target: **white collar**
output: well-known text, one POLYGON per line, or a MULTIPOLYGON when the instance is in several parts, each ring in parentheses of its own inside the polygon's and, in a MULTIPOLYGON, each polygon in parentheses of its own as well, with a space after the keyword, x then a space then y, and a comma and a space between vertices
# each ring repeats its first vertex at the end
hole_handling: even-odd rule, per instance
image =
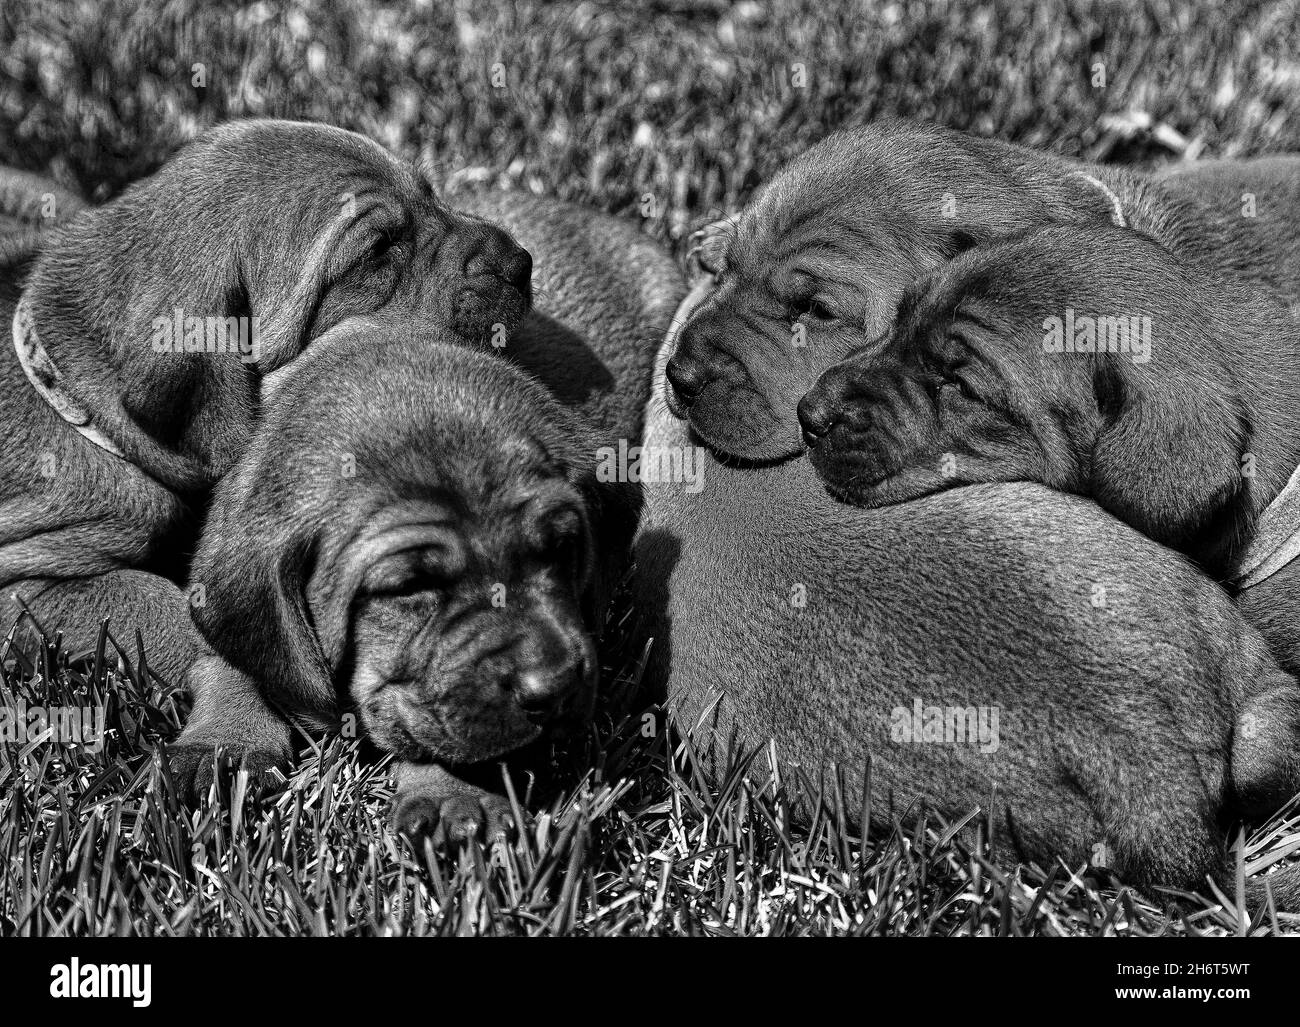
POLYGON ((1255 525, 1253 536, 1235 563, 1232 579, 1239 590, 1245 590, 1261 583, 1300 556, 1300 467, 1298 467, 1280 492, 1262 513, 1255 525))
POLYGON ((75 430, 98 447, 119 458, 124 458, 122 450, 98 428, 93 425, 90 411, 63 389, 59 370, 42 345, 35 325, 28 294, 24 293, 17 305, 13 320, 12 335, 15 352, 26 376, 38 395, 75 430))

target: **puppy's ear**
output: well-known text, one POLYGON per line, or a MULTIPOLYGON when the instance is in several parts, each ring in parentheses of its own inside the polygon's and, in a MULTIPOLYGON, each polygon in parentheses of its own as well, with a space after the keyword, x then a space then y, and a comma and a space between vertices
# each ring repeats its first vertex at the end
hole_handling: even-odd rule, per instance
POLYGON ((689 238, 689 248, 687 253, 688 277, 693 278, 702 273, 716 277, 725 269, 727 252, 735 233, 736 215, 727 215, 722 218, 714 220, 694 230, 689 238))
POLYGON ((274 524, 273 518, 251 514, 222 519, 208 526, 191 575, 192 616, 197 627, 218 655, 259 683, 265 697, 287 709, 301 712, 319 724, 330 724, 338 714, 332 677, 312 620, 305 593, 314 560, 314 543, 306 535, 287 540, 266 535, 240 535, 237 524, 274 524))
POLYGON ((583 599, 583 612, 593 633, 602 629, 604 613, 627 568, 632 542, 640 516, 643 499, 640 485, 625 481, 602 481, 597 473, 601 448, 609 446, 617 450, 617 440, 600 439, 591 425, 579 413, 556 404, 550 416, 559 429, 558 436, 564 440, 563 448, 566 478, 582 498, 587 515, 594 556, 592 570, 583 599))
POLYGON ((210 144, 196 143, 156 174, 104 207, 85 210, 50 239, 24 294, 32 366, 39 367, 40 391, 67 419, 72 411, 85 422, 78 429, 180 492, 205 488, 224 474, 243 449, 257 407, 259 376, 291 361, 302 349, 352 217, 342 203, 323 226, 302 225, 287 200, 250 193, 235 200, 223 193, 220 169, 224 152, 210 144))
POLYGON ((1157 541, 1177 549, 1204 552, 1208 538, 1235 518, 1246 481, 1240 471, 1242 455, 1251 448, 1249 419, 1235 399, 1208 382, 1188 381, 1176 391, 1165 386, 1142 387, 1141 372, 1126 364, 1120 355, 1101 355, 1093 383, 1102 425, 1092 453, 1092 492, 1099 504, 1157 541))
MULTIPOLYGON (((251 360, 240 353, 239 323, 226 318, 247 318, 248 301, 235 264, 234 250, 203 237, 178 211, 168 218, 147 210, 150 193, 142 191, 123 197, 118 206, 86 210, 52 240, 41 256, 19 307, 26 333, 20 349, 40 374, 33 382, 59 412, 102 445, 179 491, 208 487, 233 462, 247 436, 256 396, 251 360), (208 352, 209 325, 223 333, 225 352, 208 352)), ((244 320, 244 339, 250 338, 251 326, 244 320)))
POLYGON ((1089 222, 1108 221, 1116 227, 1128 228, 1128 219, 1122 201, 1116 192, 1095 175, 1085 171, 1077 171, 1065 176, 1060 185, 1061 197, 1068 209, 1078 212, 1080 219, 1089 222))

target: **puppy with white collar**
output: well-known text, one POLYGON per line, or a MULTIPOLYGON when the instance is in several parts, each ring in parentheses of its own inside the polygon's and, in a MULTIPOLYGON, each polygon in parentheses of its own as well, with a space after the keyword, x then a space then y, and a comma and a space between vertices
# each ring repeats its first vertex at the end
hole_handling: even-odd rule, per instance
POLYGON ((409 326, 436 323, 474 341, 517 322, 529 303, 529 256, 501 230, 444 206, 421 175, 360 135, 318 124, 252 120, 217 128, 183 149, 157 173, 103 207, 84 209, 30 251, 12 255, 0 286, 0 318, 14 329, 8 358, 0 362, 0 413, 10 430, 0 491, 0 619, 11 624, 24 604, 47 631, 61 630, 73 651, 91 646, 105 616, 119 638, 143 634, 154 669, 175 681, 203 646, 188 627, 188 606, 177 584, 193 546, 195 512, 243 449, 257 417, 261 379, 292 361, 314 338, 354 317, 390 317, 409 326))

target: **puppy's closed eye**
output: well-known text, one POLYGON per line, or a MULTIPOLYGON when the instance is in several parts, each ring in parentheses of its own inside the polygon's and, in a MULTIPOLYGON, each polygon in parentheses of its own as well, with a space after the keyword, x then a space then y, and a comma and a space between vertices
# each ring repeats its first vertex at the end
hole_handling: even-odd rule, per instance
POLYGON ((538 509, 525 527, 525 537, 533 558, 540 562, 570 569, 581 579, 585 578, 591 561, 587 518, 579 508, 565 504, 538 509))
POLYGON ((393 263, 401 263, 410 254, 410 241, 405 230, 398 229, 382 232, 375 239, 366 255, 367 262, 373 266, 381 266, 393 263))
POLYGON ((448 551, 439 547, 404 550, 381 559, 368 568, 362 580, 359 592, 372 597, 398 597, 426 593, 436 593, 444 591, 454 583, 458 575, 455 563, 448 551))
POLYGON ((797 298, 789 303, 790 314, 793 321, 826 322, 838 320, 838 315, 826 300, 815 294, 808 294, 797 298))

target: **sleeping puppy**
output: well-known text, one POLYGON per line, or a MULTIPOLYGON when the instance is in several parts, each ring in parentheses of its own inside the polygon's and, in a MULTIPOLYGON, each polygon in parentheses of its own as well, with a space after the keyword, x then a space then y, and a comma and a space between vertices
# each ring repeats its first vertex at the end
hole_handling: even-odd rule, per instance
MULTIPOLYGON (((626 569, 640 498, 636 483, 609 471, 604 458, 622 443, 638 444, 660 337, 686 292, 675 262, 634 225, 582 207, 524 193, 476 190, 454 195, 456 204, 506 227, 536 256, 536 302, 515 330, 485 349, 497 360, 436 345, 399 325, 362 337, 328 335, 300 360, 268 380, 267 421, 239 469, 222 488, 203 534, 192 585, 204 587, 206 604, 194 610, 195 621, 221 658, 200 660, 189 678, 198 703, 181 739, 180 769, 195 792, 206 793, 217 745, 253 771, 279 761, 290 747, 286 713, 310 725, 336 722, 339 710, 355 703, 375 740, 401 756, 395 818, 398 827, 442 842, 481 827, 498 834, 509 819, 495 757, 530 742, 549 722, 583 720, 590 703, 593 646, 610 590, 626 569), (296 618, 266 620, 264 610, 284 610, 279 595, 297 596, 305 579, 309 630, 296 618), (244 561, 250 552, 260 580, 249 582, 244 561), (308 567, 299 567, 303 539, 311 540, 308 567)), ((454 343, 454 332, 427 337, 454 343)))
POLYGON ((666 371, 671 412, 686 419, 712 451, 756 463, 791 458, 803 451, 795 406, 820 374, 867 338, 883 334, 905 288, 971 246, 1052 223, 1119 225, 1147 233, 1180 257, 1233 271, 1294 303, 1300 295, 1300 157, 1199 165, 1157 178, 1120 168, 1089 165, 997 141, 914 123, 887 121, 831 135, 785 166, 737 217, 712 225, 700 253, 705 269, 717 275, 717 288, 686 322, 666 371), (1255 200, 1246 213, 1244 195, 1255 200))
POLYGON ((388 316, 418 330, 433 323, 470 341, 515 324, 529 302, 530 258, 503 231, 444 207, 423 177, 362 136, 321 125, 251 120, 218 128, 186 147, 156 174, 103 207, 83 210, 39 247, 10 259, 3 274, 0 316, 13 325, 13 346, 0 380, 0 413, 10 430, 0 494, 0 579, 6 599, 0 618, 12 623, 21 596, 46 629, 63 628, 70 649, 89 645, 107 615, 119 637, 143 633, 155 669, 175 680, 199 648, 177 580, 183 580, 196 507, 241 453, 257 412, 262 379, 289 364, 312 340, 357 316, 388 316))
MULTIPOLYGON (((1300 406, 1293 384, 1300 379, 1300 328, 1286 307, 1237 282, 1185 263, 1145 237, 1115 229, 1054 227, 970 251, 908 290, 889 336, 824 373, 798 407, 812 462, 833 496, 858 505, 880 506, 975 482, 1034 481, 1089 497, 1148 536, 1194 557, 1210 574, 1253 592, 1294 559, 1299 520, 1286 499, 1265 516, 1300 465, 1300 406)), ((1284 666, 1296 667, 1296 619, 1276 608, 1290 594, 1292 573, 1252 598, 1278 613, 1259 624, 1284 666)))
POLYGON ((584 722, 590 715, 597 664, 592 640, 618 565, 612 557, 629 542, 635 511, 619 483, 596 483, 596 440, 587 424, 505 360, 400 329, 354 322, 331 330, 277 377, 265 421, 244 455, 216 491, 190 578, 206 592, 193 620, 216 655, 199 658, 188 676, 196 705, 171 760, 196 794, 207 794, 217 746, 254 771, 291 756, 291 720, 309 729, 338 728, 341 716, 354 709, 372 740, 399 758, 395 824, 443 840, 480 828, 497 835, 509 826, 507 799, 467 780, 484 764, 530 743, 556 724, 584 722))
MULTIPOLYGON (((995 826, 1002 860, 1102 864, 1138 886, 1202 887, 1206 874, 1224 880, 1227 825, 1240 816, 1268 815, 1300 788, 1300 692, 1226 594, 1179 555, 1134 531, 1087 500, 1028 483, 973 485, 878 509, 849 506, 830 498, 807 459, 744 467, 705 452, 700 492, 673 482, 649 482, 637 541, 634 595, 655 641, 645 679, 664 689, 677 723, 692 727, 701 768, 718 776, 733 770, 737 753, 757 752, 755 773, 761 774, 771 740, 783 766, 798 765, 813 780, 837 766, 846 772, 846 808, 863 809, 862 770, 869 760, 872 826, 886 832, 924 807, 954 823, 979 808, 995 826)), ((648 409, 645 445, 659 450, 693 446, 690 430, 655 393, 648 409)), ((1269 878, 1280 908, 1300 908, 1300 875, 1292 869, 1269 878)), ((1263 882, 1252 878, 1247 892, 1252 912, 1263 902, 1263 882)), ((667 340, 659 375, 674 344, 667 340)))

